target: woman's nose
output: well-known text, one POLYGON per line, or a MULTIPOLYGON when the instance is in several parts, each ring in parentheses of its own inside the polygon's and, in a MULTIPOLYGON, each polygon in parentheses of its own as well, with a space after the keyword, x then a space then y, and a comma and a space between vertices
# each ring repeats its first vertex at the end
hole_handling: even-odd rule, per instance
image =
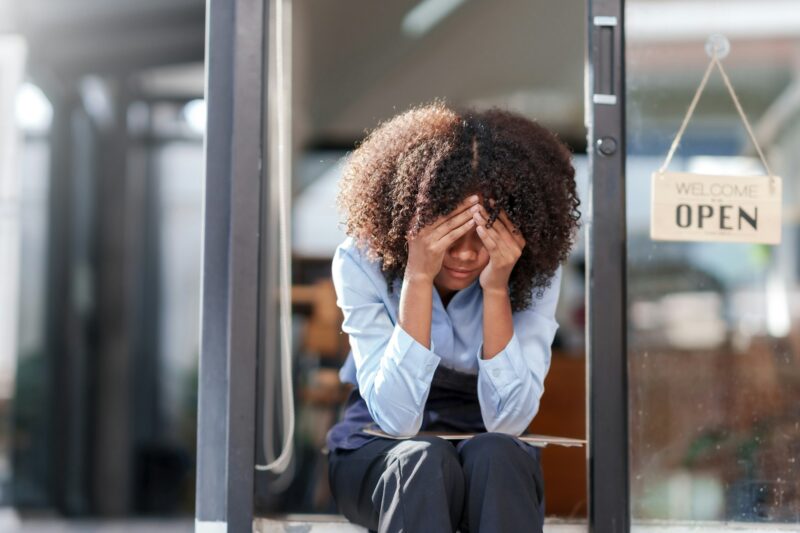
POLYGON ((451 248, 450 253, 452 257, 457 258, 462 261, 469 261, 473 260, 477 256, 477 252, 467 243, 457 241, 451 248))

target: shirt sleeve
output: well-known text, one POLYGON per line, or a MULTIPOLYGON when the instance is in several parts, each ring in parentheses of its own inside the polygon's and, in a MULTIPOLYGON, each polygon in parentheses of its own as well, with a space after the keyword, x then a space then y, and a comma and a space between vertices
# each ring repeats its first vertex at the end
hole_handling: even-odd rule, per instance
POLYGON ((506 347, 492 358, 487 360, 482 358, 483 342, 477 352, 479 370, 478 377, 478 396, 484 423, 488 431, 519 435, 525 430, 538 411, 541 397, 544 391, 544 380, 551 362, 551 346, 559 325, 555 318, 555 311, 559 295, 562 269, 560 264, 551 280, 551 286, 545 290, 541 299, 533 298, 531 307, 513 314, 513 334, 506 347))
POLYGON ((341 246, 336 252, 332 264, 332 277, 337 296, 337 303, 344 315, 342 330, 348 334, 356 368, 356 377, 359 390, 373 419, 386 433, 396 436, 411 436, 419 431, 434 372, 440 361, 438 356, 407 333, 399 324, 393 323, 376 284, 364 269, 363 260, 341 246))

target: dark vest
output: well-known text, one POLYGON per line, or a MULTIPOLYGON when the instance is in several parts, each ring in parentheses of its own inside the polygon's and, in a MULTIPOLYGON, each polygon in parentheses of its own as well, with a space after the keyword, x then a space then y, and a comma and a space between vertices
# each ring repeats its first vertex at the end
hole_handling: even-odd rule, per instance
MULTIPOLYGON (((464 433, 485 432, 477 392, 477 375, 464 373, 447 368, 440 364, 435 371, 431 384, 431 388, 425 406, 420 431, 431 431, 464 433)), ((346 401, 343 419, 330 430, 327 436, 327 444, 329 451, 337 448, 357 449, 367 442, 380 438, 363 432, 362 428, 374 422, 358 389, 354 388, 346 401)))

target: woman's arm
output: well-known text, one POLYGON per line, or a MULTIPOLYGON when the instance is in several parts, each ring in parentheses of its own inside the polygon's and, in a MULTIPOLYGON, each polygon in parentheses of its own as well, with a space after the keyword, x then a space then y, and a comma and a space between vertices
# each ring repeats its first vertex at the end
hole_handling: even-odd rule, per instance
POLYGON ((490 255, 490 261, 481 273, 480 280, 483 291, 483 340, 477 354, 479 368, 478 395, 486 430, 517 435, 522 433, 538 411, 540 398, 544 390, 544 379, 550 364, 551 346, 558 325, 554 318, 560 287, 562 267, 558 267, 542 300, 533 299, 531 308, 512 316, 508 286, 510 275, 526 244, 525 240, 502 209, 492 228, 487 228, 488 213, 480 205, 473 216, 478 224, 477 231, 490 255))
POLYGON ((499 353, 509 342, 514 332, 510 299, 508 291, 483 290, 483 330, 482 359, 489 360, 499 353))
POLYGON ((432 313, 433 284, 430 279, 407 274, 404 278, 401 293, 398 321, 405 331, 421 344, 426 347, 430 348, 432 313))
POLYGON ((532 308, 511 315, 508 296, 496 293, 484 294, 484 311, 483 322, 484 340, 476 353, 479 363, 478 394, 484 423, 488 431, 518 435, 524 432, 538 411, 541 397, 544 391, 544 380, 551 362, 551 346, 556 332, 559 326, 554 317, 560 290, 562 269, 560 265, 551 279, 551 286, 545 290, 541 300, 534 299, 532 308), (507 334, 509 339, 502 345, 507 334))
MULTIPOLYGON (((429 347, 429 341, 424 345, 411 336, 400 321, 393 323, 375 280, 368 273, 362 256, 339 247, 335 253, 332 264, 332 276, 337 295, 337 304, 343 312, 342 330, 348 334, 356 368, 356 377, 359 390, 374 421, 387 433, 397 436, 412 436, 419 430, 432 378, 440 359, 429 347)), ((404 308, 401 295, 401 315, 419 313, 424 317, 426 313, 415 308, 411 310, 408 304, 426 300, 422 286, 403 287, 411 291, 404 308)), ((424 318, 409 324, 411 329, 425 329, 424 318)), ((430 339, 430 318, 428 318, 426 339, 430 339)), ((432 298, 432 293, 427 295, 428 301, 432 298)))

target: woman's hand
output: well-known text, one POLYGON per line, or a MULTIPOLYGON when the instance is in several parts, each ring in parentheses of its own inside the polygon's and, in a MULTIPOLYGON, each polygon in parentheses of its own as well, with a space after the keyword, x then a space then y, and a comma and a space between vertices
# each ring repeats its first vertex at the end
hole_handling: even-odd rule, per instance
POLYGON ((405 273, 406 278, 423 279, 432 283, 434 279, 441 270, 444 255, 450 245, 473 228, 477 223, 469 209, 479 201, 476 194, 465 199, 451 212, 441 216, 432 223, 420 229, 419 233, 413 237, 407 236, 408 244, 408 258, 405 273))
MULTIPOLYGON (((480 275, 479 282, 484 291, 500 291, 507 293, 510 276, 514 266, 519 258, 526 243, 520 232, 509 219, 505 211, 501 209, 499 216, 494 222, 491 228, 485 228, 488 221, 488 214, 482 205, 478 204, 470 209, 477 224, 477 232, 490 255, 490 260, 480 275)), ((490 198, 490 204, 494 207, 494 201, 490 198)))

